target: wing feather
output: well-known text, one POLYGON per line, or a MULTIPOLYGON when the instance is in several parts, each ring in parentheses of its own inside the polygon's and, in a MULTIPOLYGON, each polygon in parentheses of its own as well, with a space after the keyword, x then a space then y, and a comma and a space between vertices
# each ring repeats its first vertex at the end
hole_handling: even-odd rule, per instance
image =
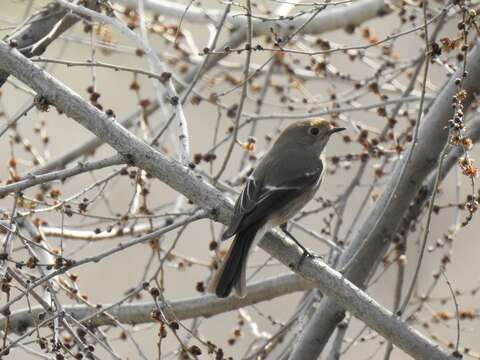
POLYGON ((226 239, 234 235, 243 229, 255 223, 265 221, 268 214, 270 214, 272 208, 277 209, 284 206, 318 183, 322 174, 323 166, 320 165, 317 169, 289 179, 284 182, 277 185, 262 184, 252 176, 248 178, 243 190, 236 202, 234 209, 234 214, 229 226, 221 238, 226 239))

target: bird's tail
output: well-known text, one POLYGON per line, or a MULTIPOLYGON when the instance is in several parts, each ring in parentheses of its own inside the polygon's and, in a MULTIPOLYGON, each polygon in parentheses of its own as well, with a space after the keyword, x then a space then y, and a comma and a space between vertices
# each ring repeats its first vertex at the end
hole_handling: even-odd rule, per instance
POLYGON ((219 269, 217 270, 209 284, 208 291, 217 295, 218 297, 223 298, 227 297, 231 292, 233 288, 235 288, 236 294, 242 298, 246 296, 246 268, 249 252, 257 234, 258 228, 257 226, 250 226, 250 227, 239 232, 235 237, 232 244, 219 269))

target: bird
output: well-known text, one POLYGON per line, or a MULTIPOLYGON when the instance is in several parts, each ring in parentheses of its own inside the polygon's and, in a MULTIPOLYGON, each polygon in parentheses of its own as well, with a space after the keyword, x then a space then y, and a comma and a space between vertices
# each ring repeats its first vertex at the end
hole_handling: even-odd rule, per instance
POLYGON ((296 122, 285 128, 266 155, 262 158, 252 173, 246 180, 244 187, 235 204, 231 221, 222 236, 222 241, 235 236, 233 242, 224 259, 209 282, 208 291, 220 298, 226 298, 234 288, 236 295, 241 298, 246 297, 246 270, 249 253, 266 233, 277 226, 303 250, 302 257, 297 266, 301 265, 306 256, 313 255, 297 241, 287 230, 287 221, 305 206, 314 195, 320 186, 326 167, 324 150, 332 134, 345 130, 343 127, 337 127, 325 119, 311 119, 296 122))

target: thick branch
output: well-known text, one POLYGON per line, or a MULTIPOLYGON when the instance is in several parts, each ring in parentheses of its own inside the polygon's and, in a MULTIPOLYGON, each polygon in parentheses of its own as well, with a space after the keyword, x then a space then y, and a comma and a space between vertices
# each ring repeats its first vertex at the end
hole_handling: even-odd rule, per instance
MULTIPOLYGON (((68 10, 63 8, 58 4, 52 2, 39 10, 19 26, 9 35, 3 40, 8 43, 13 44, 27 57, 37 56, 43 54, 47 47, 64 32, 79 21, 78 16, 67 15, 68 10)), ((88 0, 85 5, 92 9, 98 9, 98 3, 94 0, 88 0)), ((0 70, 0 88, 7 79, 9 74, 0 70)))
MULTIPOLYGON (((412 223, 418 221, 420 215, 425 208, 425 206, 434 190, 434 186, 438 171, 438 169, 430 174, 424 184, 422 189, 419 191, 415 200, 409 208, 405 216, 403 217, 399 232, 403 229, 406 235, 408 232, 412 223)), ((460 157, 464 155, 464 151, 461 146, 455 146, 450 151, 445 160, 441 171, 439 180, 442 182, 453 167, 457 164, 460 157)), ((466 136, 476 143, 480 140, 480 118, 476 117, 467 123, 468 130, 466 136)))
MULTIPOLYGON (((358 286, 363 287, 369 275, 373 272, 390 243, 391 238, 394 234, 413 199, 431 171, 435 168, 439 156, 447 140, 448 134, 448 121, 453 117, 452 98, 458 90, 454 79, 461 77, 463 70, 459 69, 447 82, 422 121, 418 142, 415 147, 409 164, 405 167, 406 157, 397 163, 389 182, 349 247, 343 253, 340 260, 340 267, 345 269, 344 273, 346 277, 358 286), (397 187, 398 179, 404 167, 405 170, 397 187), (396 187, 396 194, 391 193, 396 187)), ((341 305, 336 303, 333 298, 325 298, 302 335, 292 354, 290 359, 316 359, 329 339, 340 319, 339 315, 344 311, 341 305)), ((480 91, 480 45, 478 41, 468 56, 467 65, 468 76, 465 80, 464 87, 467 93, 467 98, 464 103, 465 111, 476 94, 480 91)))
MULTIPOLYGON (((231 208, 222 194, 215 188, 206 182, 196 173, 174 160, 168 158, 141 141, 111 118, 83 100, 80 96, 45 72, 38 68, 15 49, 10 48, 7 44, 0 42, 0 67, 27 84, 47 101, 107 142, 135 165, 146 170, 206 210, 210 211, 210 215, 226 224, 231 216, 231 208)), ((366 324, 415 358, 426 358, 428 353, 430 359, 446 359, 450 357, 436 345, 387 311, 355 286, 344 279, 342 275, 331 269, 319 259, 307 259, 299 271, 302 276, 317 283, 319 288, 328 296, 332 297, 340 304, 345 307, 366 324)), ((261 242, 262 248, 287 265, 298 262, 302 255, 301 250, 291 242, 270 233, 261 242)))
POLYGON ((61 111, 89 130, 111 146, 119 153, 132 163, 144 169, 194 202, 212 213, 214 218, 217 213, 225 223, 230 213, 230 206, 221 193, 194 173, 187 167, 165 156, 137 138, 122 126, 112 117, 108 116, 83 100, 80 96, 40 69, 23 56, 15 49, 11 48, 4 42, 0 42, 0 55, 1 61, 0 68, 14 75, 44 97, 49 104, 53 104, 61 111))
MULTIPOLYGON (((360 24, 368 20, 388 13, 390 9, 385 0, 360 0, 344 5, 336 6, 332 5, 328 8, 317 15, 302 31, 309 34, 317 34, 360 24)), ((181 18, 185 21, 193 23, 209 23, 216 22, 221 18, 223 11, 215 9, 205 9, 195 6, 190 6, 186 12, 187 5, 165 0, 144 0, 145 8, 156 13, 177 18, 181 18)), ((284 29, 298 28, 304 24, 311 16, 311 12, 307 12, 301 15, 290 18, 286 17, 282 20, 268 21, 257 18, 252 18, 252 22, 253 30, 255 35, 270 34, 273 27, 277 31, 284 29)), ((227 22, 234 27, 239 29, 247 27, 247 18, 244 13, 232 13, 227 16, 227 22)), ((135 8, 137 0, 117 0, 116 2, 135 8)))

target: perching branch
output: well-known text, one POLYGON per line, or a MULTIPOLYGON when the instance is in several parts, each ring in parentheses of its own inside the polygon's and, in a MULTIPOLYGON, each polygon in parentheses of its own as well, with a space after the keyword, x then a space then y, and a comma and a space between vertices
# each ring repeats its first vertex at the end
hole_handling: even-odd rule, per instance
MULTIPOLYGON (((193 171, 173 160, 169 159, 134 136, 116 122, 114 118, 108 116, 86 102, 77 94, 54 78, 38 68, 15 49, 2 42, 0 46, 0 67, 31 87, 50 104, 54 105, 60 110, 109 144, 133 164, 144 169, 190 199, 207 211, 210 216, 226 224, 231 214, 231 208, 222 194, 193 171)), ((328 296, 330 296, 373 329, 415 358, 421 358, 429 355, 431 359, 449 359, 448 355, 436 345, 385 310, 372 299, 321 261, 308 259, 299 271, 302 276, 317 283, 319 288, 328 296)), ((298 262, 302 253, 296 246, 277 235, 269 234, 261 243, 262 248, 287 265, 298 262)))
MULTIPOLYGON (((404 166, 405 158, 397 163, 387 186, 364 222, 361 226, 351 244, 342 254, 340 261, 340 267, 347 278, 358 286, 363 287, 365 282, 375 269, 389 245, 392 238, 411 202, 427 177, 435 167, 439 156, 448 138, 448 121, 453 117, 452 99, 458 89, 455 80, 462 76, 463 70, 459 70, 449 79, 425 115, 419 134, 420 141, 415 148, 409 164, 406 168, 400 183, 396 186, 397 191, 392 200, 388 201, 392 190, 396 185, 400 171, 404 166)), ((324 298, 315 315, 305 330, 290 359, 316 359, 327 342, 341 318, 339 314, 343 313, 343 309, 333 298, 324 298)), ((464 103, 465 110, 480 90, 480 44, 478 40, 468 56, 467 69, 469 75, 465 80, 464 86, 467 93, 467 97, 464 103)))

